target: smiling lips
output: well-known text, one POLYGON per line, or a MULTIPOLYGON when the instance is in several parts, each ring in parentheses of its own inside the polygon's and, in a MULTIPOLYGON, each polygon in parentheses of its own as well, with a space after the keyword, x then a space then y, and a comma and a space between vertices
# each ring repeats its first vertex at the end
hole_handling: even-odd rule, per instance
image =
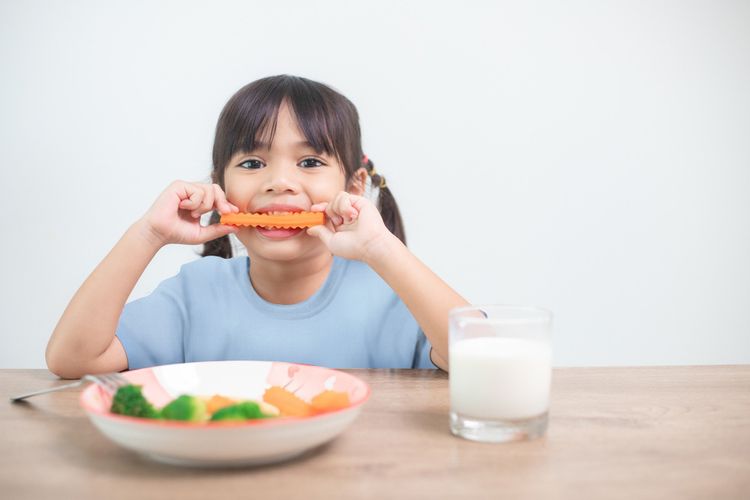
POLYGON ((323 212, 285 212, 271 211, 263 213, 247 213, 225 214, 221 216, 220 223, 222 224, 238 226, 248 226, 272 229, 290 229, 305 228, 317 225, 321 225, 325 223, 325 216, 323 212))

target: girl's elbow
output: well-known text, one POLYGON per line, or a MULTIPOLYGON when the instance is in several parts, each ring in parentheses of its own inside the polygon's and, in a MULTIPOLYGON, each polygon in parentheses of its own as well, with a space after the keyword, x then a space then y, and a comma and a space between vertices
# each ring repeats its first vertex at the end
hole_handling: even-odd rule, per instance
POLYGON ((433 364, 439 369, 446 372, 449 372, 447 360, 442 356, 433 348, 430 352, 430 359, 433 364))
POLYGON ((48 370, 53 374, 63 379, 79 378, 69 371, 69 367, 66 366, 64 362, 62 362, 53 356, 47 355, 46 358, 46 362, 48 370))
POLYGON ((51 343, 47 347, 45 354, 45 359, 48 370, 55 375, 63 379, 75 379, 79 378, 83 375, 71 362, 70 357, 57 351, 51 343))

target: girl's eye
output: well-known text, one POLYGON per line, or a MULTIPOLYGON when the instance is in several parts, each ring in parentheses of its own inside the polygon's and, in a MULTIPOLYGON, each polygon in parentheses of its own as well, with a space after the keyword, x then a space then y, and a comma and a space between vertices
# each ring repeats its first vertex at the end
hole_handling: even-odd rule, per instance
POLYGON ((324 164, 319 160, 315 158, 306 158, 301 161, 300 166, 307 168, 314 167, 323 166, 324 164))
POLYGON ((247 160, 239 164, 240 167, 247 169, 258 169, 262 167, 262 162, 258 160, 247 160))

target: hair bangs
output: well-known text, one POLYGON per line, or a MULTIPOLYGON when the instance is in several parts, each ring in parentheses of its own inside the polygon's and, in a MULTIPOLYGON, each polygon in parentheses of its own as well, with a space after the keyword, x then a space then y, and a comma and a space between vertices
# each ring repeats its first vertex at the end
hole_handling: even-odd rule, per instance
POLYGON ((285 96, 298 126, 307 140, 317 152, 323 152, 340 160, 341 156, 335 140, 337 136, 334 123, 330 123, 328 117, 333 115, 330 104, 316 87, 309 85, 302 79, 293 79, 288 82, 289 86, 288 92, 285 96))

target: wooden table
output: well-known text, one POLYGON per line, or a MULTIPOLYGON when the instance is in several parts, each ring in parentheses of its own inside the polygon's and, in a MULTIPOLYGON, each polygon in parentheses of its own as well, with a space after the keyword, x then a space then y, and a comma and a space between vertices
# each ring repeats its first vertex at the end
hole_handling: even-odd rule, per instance
POLYGON ((9 395, 64 383, 45 370, 0 370, 3 404, 1 410, 0 497, 11 499, 74 498, 78 499, 215 498, 250 498, 261 493, 266 498, 536 498, 711 499, 750 498, 750 366, 698 367, 608 368, 567 368, 554 371, 549 433, 537 441, 497 445, 471 442, 450 435, 448 428, 448 375, 433 370, 347 370, 371 384, 373 396, 353 425, 333 442, 290 462, 257 468, 208 470, 188 469, 154 463, 116 446, 95 429, 78 405, 78 389, 39 396, 19 405, 8 402, 9 395))

